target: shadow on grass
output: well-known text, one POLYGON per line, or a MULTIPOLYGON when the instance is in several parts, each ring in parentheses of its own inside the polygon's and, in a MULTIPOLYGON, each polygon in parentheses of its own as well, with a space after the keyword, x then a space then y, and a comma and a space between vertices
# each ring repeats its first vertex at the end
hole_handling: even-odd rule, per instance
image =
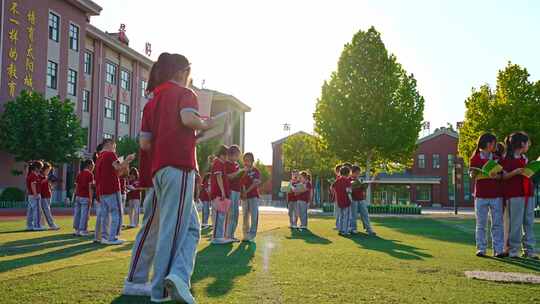
MULTIPOLYGON (((130 304, 135 303, 139 304, 154 303, 150 301, 150 297, 134 296, 127 296, 123 295, 116 298, 112 301, 111 300, 111 304, 130 304)), ((171 302, 166 302, 169 303, 173 303, 171 302)))
POLYGON ((488 258, 504 263, 520 267, 535 271, 540 272, 540 261, 536 260, 529 259, 523 258, 505 258, 501 259, 492 257, 488 257, 488 258))
POLYGON ((372 250, 382 252, 399 259, 410 260, 423 260, 426 258, 432 258, 433 256, 429 254, 422 252, 423 249, 408 245, 404 244, 398 240, 391 240, 385 239, 378 237, 369 237, 364 234, 358 234, 349 238, 361 247, 368 250, 372 250))
POLYGON ((465 221, 456 219, 453 225, 454 220, 447 220, 444 222, 440 220, 425 218, 372 218, 371 221, 380 225, 397 231, 406 234, 419 236, 436 240, 464 244, 475 245, 474 232, 474 228, 470 231, 469 231, 465 221))
POLYGON ((0 261, 0 273, 32 265, 36 265, 68 258, 89 252, 104 247, 103 245, 96 245, 92 243, 85 242, 85 243, 69 247, 56 250, 51 252, 47 252, 37 255, 19 258, 11 260, 5 261, 0 261))
POLYGON ((71 234, 62 234, 60 235, 51 235, 35 238, 31 238, 19 240, 12 241, 1 244, 2 250, 0 250, 0 256, 9 256, 16 255, 25 254, 37 251, 59 247, 63 247, 67 245, 71 245, 80 243, 88 241, 86 238, 76 237, 71 234))
POLYGON ((308 230, 299 231, 295 229, 291 229, 291 237, 287 236, 286 239, 295 240, 295 239, 304 240, 306 243, 311 244, 318 244, 327 245, 332 243, 330 240, 315 234, 312 231, 308 230))
POLYGON ((192 278, 192 282, 196 282, 201 281, 207 278, 212 278, 215 280, 207 286, 206 291, 209 297, 218 297, 227 294, 232 288, 236 279, 249 273, 252 269, 250 262, 254 257, 256 249, 256 244, 243 242, 236 249, 232 250, 232 244, 222 245, 210 245, 198 252, 196 261, 195 270, 192 278))

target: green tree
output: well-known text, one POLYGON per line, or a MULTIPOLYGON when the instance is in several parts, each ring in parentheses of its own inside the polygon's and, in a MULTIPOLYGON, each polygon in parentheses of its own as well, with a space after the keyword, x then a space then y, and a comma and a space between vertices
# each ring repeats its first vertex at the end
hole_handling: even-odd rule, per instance
POLYGON ((43 159, 55 163, 64 163, 79 158, 79 153, 86 143, 86 131, 81 127, 80 122, 74 111, 73 103, 69 100, 62 101, 55 97, 46 100, 41 93, 22 91, 20 95, 13 100, 6 103, 3 112, 0 117, 0 148, 13 155, 17 161, 26 161, 34 159, 43 159))
POLYGON ((137 156, 135 160, 130 164, 133 167, 138 167, 139 155, 139 145, 137 140, 128 136, 124 136, 117 141, 117 154, 120 156, 124 156, 124 157, 130 154, 136 154, 137 156))
POLYGON ((222 143, 222 139, 217 138, 198 144, 197 145, 197 159, 200 172, 206 172, 209 168, 210 164, 208 164, 208 156, 215 154, 219 147, 222 143))
POLYGON ((534 143, 528 153, 530 158, 536 158, 540 153, 540 146, 534 142, 540 138, 540 121, 533 116, 540 111, 540 81, 534 82, 529 80, 529 74, 525 68, 509 62, 505 69, 498 71, 496 89, 492 90, 489 85, 485 84, 478 89, 473 89, 471 94, 465 102, 466 110, 464 124, 460 130, 459 145, 459 153, 467 162, 475 150, 477 138, 484 132, 493 132, 498 138, 502 142, 506 136, 515 131, 526 131, 534 143))
POLYGON ((367 31, 360 31, 355 34, 351 42, 346 44, 338 62, 337 71, 331 74, 330 79, 323 84, 320 98, 318 99, 314 115, 316 132, 337 158, 365 164, 368 174, 374 167, 385 169, 398 165, 402 167, 412 164, 412 158, 423 119, 424 99, 418 92, 414 76, 406 72, 393 55, 388 53, 381 39, 380 33, 373 26, 367 31))
POLYGON ((270 178, 270 173, 267 167, 266 167, 258 158, 254 164, 254 165, 259 171, 261 180, 261 184, 263 184, 267 182, 270 178))
POLYGON ((283 162, 285 171, 300 170, 311 170, 317 162, 317 157, 314 142, 314 136, 304 133, 298 133, 288 137, 282 147, 283 162))

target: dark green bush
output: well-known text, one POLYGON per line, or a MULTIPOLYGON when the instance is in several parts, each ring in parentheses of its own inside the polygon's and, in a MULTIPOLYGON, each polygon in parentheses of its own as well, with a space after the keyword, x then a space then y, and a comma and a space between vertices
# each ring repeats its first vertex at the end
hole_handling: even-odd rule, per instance
POLYGON ((14 187, 9 187, 2 191, 0 195, 0 201, 18 202, 22 202, 25 201, 25 195, 24 191, 18 188, 14 187))

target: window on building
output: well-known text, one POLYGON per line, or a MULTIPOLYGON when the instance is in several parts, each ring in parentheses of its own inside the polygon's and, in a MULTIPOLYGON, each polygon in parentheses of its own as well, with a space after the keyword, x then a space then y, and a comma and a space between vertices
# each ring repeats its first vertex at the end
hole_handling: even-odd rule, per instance
POLYGON ((116 74, 117 70, 117 66, 114 64, 107 62, 106 65, 106 82, 110 83, 111 84, 116 85, 117 81, 116 74))
POLYGON ((141 97, 147 96, 146 95, 147 81, 145 80, 141 80, 141 97))
POLYGON ((51 12, 49 12, 49 39, 54 41, 57 42, 59 41, 59 25, 60 21, 59 16, 51 12))
POLYGON ((79 27, 71 23, 70 22, 69 29, 69 46, 71 50, 78 51, 79 49, 79 27))
POLYGON ((450 201, 454 200, 454 174, 454 155, 450 154, 448 156, 448 196, 450 201))
POLYGON ((121 88, 127 91, 130 91, 131 81, 131 76, 129 72, 125 70, 121 70, 121 88))
POLYGON ((57 78, 58 68, 58 64, 52 61, 48 61, 47 68, 47 72, 46 83, 48 88, 53 89, 57 89, 57 82, 58 76, 57 78))
POLYGON ((119 115, 119 119, 121 123, 128 124, 129 122, 129 106, 121 103, 119 111, 120 111, 119 115))
POLYGON ((103 133, 103 139, 113 139, 113 135, 109 133, 103 133))
POLYGON ((471 183, 469 174, 466 174, 469 172, 469 168, 465 167, 464 167, 463 181, 464 199, 465 201, 469 201, 471 198, 471 183))
POLYGON ((71 69, 68 69, 67 86, 67 92, 69 95, 76 96, 77 94, 77 72, 71 69))
POLYGON ((91 75, 92 71, 92 59, 93 55, 89 52, 85 52, 84 55, 84 73, 90 75, 91 75))
POLYGON ((418 161, 417 159, 418 164, 418 168, 422 168, 421 169, 425 168, 426 165, 425 160, 425 155, 423 154, 418 154, 418 161))
POLYGON ((438 154, 433 154, 432 157, 432 168, 435 169, 439 169, 440 167, 440 155, 438 154))
POLYGON ((82 93, 82 111, 85 112, 89 112, 90 96, 90 92, 87 90, 83 90, 82 93))
POLYGON ((416 197, 417 201, 422 201, 427 202, 431 201, 431 186, 429 185, 417 185, 416 188, 416 197))
POLYGON ((104 108, 105 110, 104 117, 110 119, 114 119, 115 115, 115 101, 109 98, 105 98, 104 108))

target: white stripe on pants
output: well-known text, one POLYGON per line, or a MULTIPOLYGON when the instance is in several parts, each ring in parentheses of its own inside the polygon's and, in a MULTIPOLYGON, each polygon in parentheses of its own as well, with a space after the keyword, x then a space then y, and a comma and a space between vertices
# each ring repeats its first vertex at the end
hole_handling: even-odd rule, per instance
POLYGON ((130 226, 135 227, 139 225, 140 207, 140 200, 138 199, 131 199, 128 201, 127 208, 127 212, 130 222, 130 226))
POLYGON ((297 201, 297 204, 298 216, 300 220, 300 227, 303 228, 307 228, 308 222, 308 202, 302 201, 297 201))
POLYGON ((40 197, 38 196, 28 196, 27 218, 27 228, 30 229, 41 228, 41 218, 39 205, 40 197))
POLYGON ((100 197, 101 203, 101 213, 103 222, 102 223, 102 230, 107 240, 112 241, 116 240, 120 233, 120 229, 122 224, 121 203, 121 195, 119 192, 108 195, 103 195, 100 197))
POLYGON ((362 222, 364 230, 368 233, 372 233, 373 231, 370 222, 369 214, 368 209, 368 205, 367 200, 363 200, 358 202, 358 211, 360 215, 360 218, 362 222))
POLYGON ((159 214, 159 231, 154 262, 154 271, 152 281, 152 299, 157 300, 167 298, 168 294, 164 287, 164 280, 168 275, 173 274, 180 278, 187 286, 191 286, 190 281, 194 266, 196 254, 196 248, 200 238, 200 225, 193 195, 194 193, 195 170, 187 171, 171 167, 166 167, 159 170, 154 176, 154 187, 157 197, 157 214, 159 214))
POLYGON ((213 233, 212 240, 215 241, 221 241, 225 239, 226 237, 226 227, 229 221, 228 219, 229 217, 229 213, 227 212, 228 213, 218 212, 216 204, 214 200, 212 203, 213 204, 212 208, 213 212, 213 233))
POLYGON ((42 212, 49 227, 56 227, 52 214, 50 206, 50 198, 41 198, 40 201, 40 208, 42 212))
POLYGON ((210 207, 211 203, 208 201, 202 201, 202 225, 208 225, 209 221, 210 213, 210 207))
POLYGON ((291 201, 293 202, 288 202, 288 212, 290 223, 290 227, 294 228, 298 227, 299 211, 298 205, 297 201, 291 201))
POLYGON ((475 237, 477 250, 485 253, 487 249, 486 227, 488 226, 488 217, 491 216, 491 232, 493 244, 493 249, 496 255, 503 252, 504 248, 503 210, 502 198, 476 198, 475 201, 476 227, 475 237))
POLYGON ((229 209, 228 226, 226 232, 226 237, 231 239, 234 238, 235 232, 237 228, 239 219, 240 197, 240 192, 232 191, 231 192, 231 205, 229 209))
POLYGON ((524 197, 515 197, 507 200, 508 220, 509 220, 508 231, 508 238, 509 254, 514 256, 518 255, 522 244, 525 252, 531 254, 535 252, 536 242, 533 227, 534 229, 534 211, 535 203, 534 198, 529 197, 526 206, 524 197))
POLYGON ((339 208, 338 206, 339 228, 339 232, 344 233, 349 233, 350 231, 350 226, 349 228, 350 220, 351 209, 350 206, 345 208, 339 208))
POLYGON ((243 239, 249 240, 255 238, 257 233, 258 227, 259 205, 259 198, 255 197, 254 198, 250 198, 242 202, 243 222, 243 239))
POLYGON ((77 231, 87 232, 87 228, 89 211, 89 198, 83 197, 78 197, 78 195, 75 199, 74 211, 73 228, 77 231))
POLYGON ((157 202, 154 190, 152 189, 148 189, 143 204, 144 212, 142 226, 137 235, 133 246, 129 271, 127 280, 130 282, 143 284, 148 282, 149 273, 155 255, 157 239, 159 232, 159 214, 156 212, 157 208, 157 202))

